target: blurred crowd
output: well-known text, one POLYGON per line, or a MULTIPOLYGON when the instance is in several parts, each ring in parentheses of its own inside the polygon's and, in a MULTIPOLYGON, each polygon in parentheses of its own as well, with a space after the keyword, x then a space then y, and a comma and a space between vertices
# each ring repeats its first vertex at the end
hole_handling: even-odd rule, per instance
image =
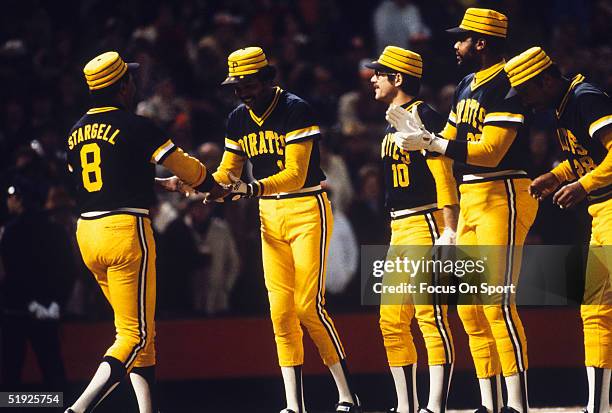
MULTIPOLYGON (((582 73, 610 93, 612 86, 611 2, 582 0, 504 1, 438 0, 385 0, 357 2, 346 0, 228 0, 221 2, 198 0, 62 1, 8 0, 3 3, 0 28, 0 225, 9 226, 26 211, 44 215, 45 222, 66 232, 67 263, 59 277, 47 262, 15 289, 35 283, 47 294, 58 293, 45 299, 58 303, 64 316, 89 319, 110 317, 110 311, 92 277, 82 264, 74 236, 76 221, 75 204, 65 162, 65 139, 72 124, 91 106, 81 68, 102 51, 117 50, 128 60, 140 63, 137 81, 140 95, 137 113, 155 120, 175 142, 214 170, 222 155, 226 116, 238 102, 230 89, 219 87, 227 72, 227 55, 240 47, 260 45, 278 70, 277 84, 309 101, 317 114, 324 136, 321 156, 335 215, 335 231, 331 245, 327 286, 331 308, 359 309, 359 245, 388 243, 388 215, 384 208, 378 150, 385 125, 385 105, 375 101, 370 83, 372 72, 363 65, 376 58, 385 45, 392 44, 421 52, 425 63, 422 96, 444 115, 448 113, 455 86, 465 74, 457 70, 452 43, 443 30, 458 24, 467 6, 492 7, 507 14, 510 22, 509 56, 535 45, 545 47, 566 74, 582 73), (7 199, 27 197, 27 208, 8 210, 7 199)), ((249 314, 267 311, 262 275, 256 200, 207 206, 196 200, 161 193, 152 214, 158 242, 158 313, 161 318, 192 315, 249 314)), ((543 203, 529 238, 530 243, 557 244, 581 243, 588 239, 588 219, 583 209, 562 213, 548 203, 543 203)), ((533 176, 548 170, 559 160, 550 114, 538 114, 532 123, 529 156, 533 176)), ((12 295, 9 270, 0 270, 4 296, 12 295)), ((3 256, 12 250, 1 240, 3 256)), ((22 250, 23 260, 32 259, 22 250)))

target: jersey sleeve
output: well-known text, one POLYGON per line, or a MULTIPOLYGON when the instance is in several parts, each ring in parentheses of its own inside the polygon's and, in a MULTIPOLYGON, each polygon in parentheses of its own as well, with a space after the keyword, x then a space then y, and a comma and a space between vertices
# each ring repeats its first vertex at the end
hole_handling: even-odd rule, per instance
POLYGON ((427 104, 424 103, 417 106, 417 110, 420 117, 426 129, 430 131, 436 132, 441 131, 445 124, 445 119, 436 111, 427 104))
POLYGON ((241 157, 246 157, 247 155, 244 151, 239 142, 240 138, 240 133, 238 123, 238 119, 237 112, 235 109, 228 117, 227 121, 226 132, 224 147, 225 150, 241 157))
POLYGON ((320 130, 310 105, 304 101, 297 101, 291 105, 287 114, 286 126, 285 143, 287 145, 320 138, 320 130))
POLYGON ((163 131, 149 119, 138 116, 140 121, 137 126, 138 130, 135 131, 136 136, 140 137, 140 142, 146 155, 150 157, 150 162, 156 164, 163 164, 167 157, 176 150, 176 146, 164 131, 163 131))
POLYGON ((588 133, 591 138, 602 136, 602 132, 612 125, 612 100, 608 95, 601 93, 589 93, 581 96, 578 102, 579 106, 579 114, 583 123, 588 126, 588 133))
POLYGON ((483 122, 483 126, 489 125, 506 127, 510 126, 519 127, 525 124, 526 109, 522 104, 518 95, 507 97, 504 90, 504 94, 495 96, 487 109, 488 110, 483 122))

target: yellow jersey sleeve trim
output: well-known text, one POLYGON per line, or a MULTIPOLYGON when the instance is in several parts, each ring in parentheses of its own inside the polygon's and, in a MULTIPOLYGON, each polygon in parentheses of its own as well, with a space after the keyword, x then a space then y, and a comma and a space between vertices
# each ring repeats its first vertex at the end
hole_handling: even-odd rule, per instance
POLYGON ((612 115, 608 115, 601 118, 593 122, 589 127, 589 134, 592 138, 596 132, 600 129, 610 124, 612 124, 612 115))
POLYGON ((457 131, 456 126, 455 126, 449 122, 447 122, 444 128, 439 134, 442 137, 448 140, 454 140, 456 139, 457 131))
POLYGON ((177 147, 175 151, 165 158, 163 162, 163 166, 170 170, 175 175, 190 186, 193 187, 197 187, 203 182, 207 175, 207 169, 200 161, 184 152, 181 148, 177 147))
POLYGON ((242 153, 244 152, 242 149, 242 148, 238 142, 233 140, 229 138, 225 138, 225 148, 227 149, 231 149, 235 151, 238 151, 242 153))
POLYGON ((234 152, 226 150, 223 155, 221 162, 216 172, 213 173, 213 176, 216 182, 222 183, 226 185, 233 184, 228 175, 228 172, 232 172, 233 175, 239 177, 242 175, 242 171, 246 158, 237 154, 234 152))
POLYGON ((565 160, 557 165, 557 166, 550 171, 561 183, 574 180, 575 176, 570 165, 568 160, 565 160))
POLYGON ((457 119, 456 115, 454 111, 452 111, 449 113, 448 122, 450 123, 456 127, 457 119))
POLYGON ((284 169, 273 175, 259 180, 260 188, 263 187, 263 192, 259 195, 271 195, 283 192, 291 192, 303 188, 307 175, 313 144, 313 140, 305 140, 285 147, 285 158, 284 169))
POLYGON ((154 151, 151 157, 151 162, 154 163, 158 164, 164 157, 168 153, 175 148, 175 146, 171 139, 169 139, 154 151))
POLYGON ((318 134, 320 133, 320 127, 315 125, 309 127, 296 130, 286 133, 285 140, 286 143, 299 139, 318 134))
POLYGON ((492 112, 486 115, 483 123, 494 122, 514 122, 523 124, 525 121, 524 115, 520 114, 516 114, 505 112, 492 112))
POLYGON ((608 151, 605 157, 599 165, 593 170, 579 179, 579 181, 587 193, 612 185, 612 130, 606 136, 602 137, 602 142, 608 151))

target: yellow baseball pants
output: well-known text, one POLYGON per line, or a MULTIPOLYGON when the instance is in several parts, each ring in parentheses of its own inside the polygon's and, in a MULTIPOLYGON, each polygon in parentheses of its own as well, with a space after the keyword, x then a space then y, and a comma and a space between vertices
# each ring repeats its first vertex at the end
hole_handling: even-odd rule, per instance
POLYGON ((155 244, 150 218, 123 214, 117 214, 95 219, 79 219, 77 229, 77 239, 84 262, 93 274, 113 310, 116 333, 115 341, 104 355, 113 357, 122 362, 128 371, 133 367, 148 367, 156 364, 154 343, 155 335, 156 273, 155 265, 156 257, 155 244))
POLYGON ((585 351, 585 365, 590 367, 603 368, 612 368, 612 237, 612 199, 589 206, 589 213, 593 217, 591 239, 587 267, 584 303, 581 307, 581 315, 583 323, 585 351))
MULTIPOLYGON (((532 180, 526 178, 464 184, 460 186, 461 200, 457 236, 457 245, 509 246, 495 251, 501 252, 495 260, 489 260, 491 280, 497 285, 517 285, 522 256, 521 249, 513 246, 522 246, 537 213, 538 203, 526 192, 532 180)), ((498 304, 458 305, 458 313, 469 338, 469 343, 478 378, 488 378, 503 373, 505 377, 528 369, 527 344, 525 333, 515 305, 510 298, 506 297, 498 304)))
MULTIPOLYGON (((413 305, 409 298, 398 303, 380 305, 380 324, 389 365, 395 367, 410 365, 417 361, 417 355, 410 327, 413 317, 416 317, 426 345, 429 365, 451 364, 454 360, 454 350, 451 332, 447 317, 447 305, 434 304, 430 305, 413 305)), ((433 245, 443 230, 443 223, 441 210, 436 212, 411 216, 391 221, 391 246, 424 246, 433 245)), ((401 253, 402 247, 398 249, 390 248, 392 256, 388 256, 387 260, 395 260, 395 254, 401 253)), ((415 248, 410 248, 405 252, 409 254, 415 248)))
POLYGON ((261 235, 265 284, 267 289, 279 363, 283 367, 297 366, 303 364, 304 355, 301 324, 305 327, 316 346, 325 365, 332 365, 345 358, 344 350, 333 322, 325 309, 325 289, 326 259, 333 226, 333 218, 330 203, 325 192, 320 194, 281 199, 260 199, 261 235))

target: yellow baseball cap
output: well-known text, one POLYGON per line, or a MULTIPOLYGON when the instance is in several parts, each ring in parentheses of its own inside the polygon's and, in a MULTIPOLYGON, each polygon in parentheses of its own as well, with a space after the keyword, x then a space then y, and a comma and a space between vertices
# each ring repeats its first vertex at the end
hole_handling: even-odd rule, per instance
POLYGON ((417 53, 395 46, 386 46, 378 60, 371 62, 365 66, 377 70, 389 70, 406 74, 420 79, 422 77, 423 69, 422 57, 417 53))
POLYGON ((545 53, 541 47, 532 47, 509 60, 504 67, 512 87, 519 85, 539 74, 552 65, 553 63, 549 56, 545 53))
POLYGON ((497 37, 507 38, 508 21, 507 17, 503 14, 490 9, 474 8, 468 8, 465 13, 462 21, 458 27, 445 30, 450 33, 462 33, 470 31, 497 37))
POLYGON ((90 90, 98 90, 109 86, 115 83, 122 78, 125 73, 130 69, 138 69, 139 63, 125 63, 119 54, 114 51, 110 51, 101 54, 89 61, 85 66, 83 70, 88 86, 90 90))
POLYGON ((261 47, 247 47, 232 52, 228 57, 228 76, 222 83, 222 85, 239 83, 238 82, 247 76, 258 72, 263 68, 269 66, 268 61, 264 52, 261 47))

